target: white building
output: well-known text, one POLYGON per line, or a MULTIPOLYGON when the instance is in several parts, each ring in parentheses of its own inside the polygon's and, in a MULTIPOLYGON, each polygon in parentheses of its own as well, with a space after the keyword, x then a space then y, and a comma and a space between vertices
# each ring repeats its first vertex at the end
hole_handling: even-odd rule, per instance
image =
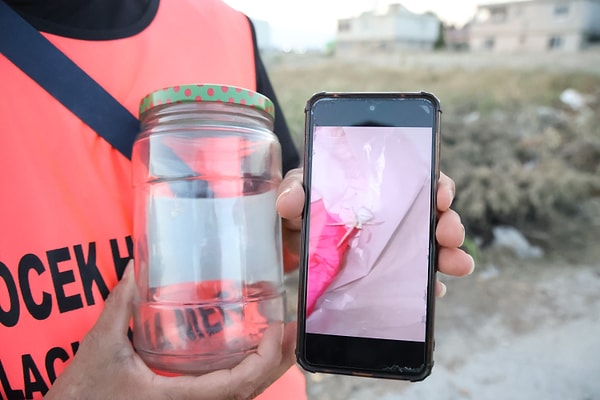
POLYGON ((353 52, 365 52, 386 51, 404 49, 422 49, 427 50, 432 49, 439 35, 440 21, 436 16, 430 13, 418 14, 412 12, 399 4, 389 5, 387 12, 383 14, 378 14, 372 11, 366 12, 357 17, 338 20, 338 26, 336 36, 336 52, 344 53, 353 52))
POLYGON ((592 46, 600 46, 600 0, 531 0, 520 2, 515 1, 483 5, 479 5, 476 16, 470 31, 470 50, 485 50, 497 52, 504 52, 577 51, 592 46))

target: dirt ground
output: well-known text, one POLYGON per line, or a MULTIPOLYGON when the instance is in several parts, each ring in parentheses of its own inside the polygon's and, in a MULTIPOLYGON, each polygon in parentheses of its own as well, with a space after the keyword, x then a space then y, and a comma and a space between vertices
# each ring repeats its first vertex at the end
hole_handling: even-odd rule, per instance
MULTIPOLYGON (((380 400, 447 399, 532 399, 589 400, 600 399, 600 277, 600 257, 596 262, 578 266, 550 265, 545 262, 503 261, 502 266, 488 262, 477 269, 471 276, 463 278, 440 277, 448 285, 448 295, 437 302, 435 365, 431 376, 421 383, 414 383, 307 373, 307 387, 309 399, 328 400, 376 399, 380 400)), ((295 302, 297 275, 290 275, 287 282, 291 302, 295 302)))

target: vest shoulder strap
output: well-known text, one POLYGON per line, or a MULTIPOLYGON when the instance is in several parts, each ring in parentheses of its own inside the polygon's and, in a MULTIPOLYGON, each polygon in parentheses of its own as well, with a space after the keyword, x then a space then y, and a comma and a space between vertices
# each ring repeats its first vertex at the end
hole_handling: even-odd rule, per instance
POLYGON ((0 52, 20 69, 107 141, 127 158, 131 158, 132 147, 136 135, 139 130, 139 122, 133 115, 93 79, 6 4, 0 0, 0 52))

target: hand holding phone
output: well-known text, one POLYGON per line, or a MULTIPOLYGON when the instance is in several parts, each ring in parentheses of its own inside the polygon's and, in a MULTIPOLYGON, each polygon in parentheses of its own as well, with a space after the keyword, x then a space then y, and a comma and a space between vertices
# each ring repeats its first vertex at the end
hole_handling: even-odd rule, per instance
POLYGON ((435 257, 436 185, 439 175, 439 102, 433 95, 426 93, 319 93, 307 102, 304 181, 307 194, 302 233, 297 358, 301 366, 309 371, 412 380, 421 380, 429 375, 433 362, 433 323, 435 295, 435 257))

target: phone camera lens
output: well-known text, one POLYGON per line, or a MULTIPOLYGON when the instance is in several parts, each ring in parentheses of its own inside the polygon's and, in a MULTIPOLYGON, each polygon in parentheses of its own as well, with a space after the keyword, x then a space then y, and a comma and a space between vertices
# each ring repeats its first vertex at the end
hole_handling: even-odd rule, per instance
POLYGON ((375 106, 374 105, 370 105, 369 108, 370 111, 374 111, 375 110, 375 106))

